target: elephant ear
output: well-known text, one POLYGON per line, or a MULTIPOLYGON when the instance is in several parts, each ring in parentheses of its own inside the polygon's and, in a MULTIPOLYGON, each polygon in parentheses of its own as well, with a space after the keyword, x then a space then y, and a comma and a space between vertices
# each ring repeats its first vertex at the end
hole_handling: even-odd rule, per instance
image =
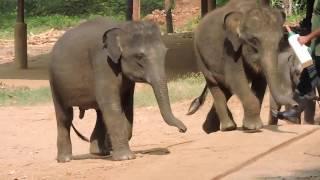
POLYGON ((283 25, 285 23, 286 19, 286 14, 282 9, 276 8, 274 10, 273 8, 273 13, 275 16, 277 23, 278 21, 280 25, 283 25))
POLYGON ((103 42, 104 46, 103 46, 107 51, 108 55, 113 62, 118 64, 121 57, 122 52, 120 43, 119 39, 119 35, 121 30, 120 28, 113 28, 106 31, 103 36, 103 42))
POLYGON ((226 36, 227 38, 231 43, 234 51, 238 51, 238 50, 241 46, 242 43, 240 37, 240 26, 243 15, 241 12, 231 12, 227 14, 226 14, 224 18, 224 28, 226 32, 226 36))

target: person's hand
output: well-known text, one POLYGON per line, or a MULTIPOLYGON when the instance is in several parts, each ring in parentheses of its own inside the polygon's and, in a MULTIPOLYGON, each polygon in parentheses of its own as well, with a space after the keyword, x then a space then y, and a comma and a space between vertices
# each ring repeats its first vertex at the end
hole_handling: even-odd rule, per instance
POLYGON ((310 41, 310 40, 309 36, 299 36, 298 39, 299 43, 303 45, 309 43, 310 41))

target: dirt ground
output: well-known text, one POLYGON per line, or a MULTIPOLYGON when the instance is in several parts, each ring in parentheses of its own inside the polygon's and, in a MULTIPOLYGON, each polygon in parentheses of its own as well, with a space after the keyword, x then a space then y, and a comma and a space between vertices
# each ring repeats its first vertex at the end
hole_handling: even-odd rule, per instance
MULTIPOLYGON (((213 100, 209 100, 199 112, 192 116, 185 115, 190 101, 181 102, 173 105, 174 114, 188 126, 188 132, 184 134, 179 133, 176 128, 167 126, 163 121, 157 107, 148 107, 135 109, 134 134, 130 144, 132 149, 136 154, 138 159, 127 161, 117 162, 111 161, 109 157, 96 157, 88 155, 89 144, 82 141, 71 131, 74 159, 71 163, 58 164, 55 159, 56 155, 56 127, 54 111, 51 103, 37 106, 23 107, 1 107, 0 114, 1 119, 0 124, 0 179, 118 179, 209 179, 223 177, 223 179, 254 179, 260 177, 277 178, 291 177, 320 179, 320 143, 319 138, 320 134, 318 126, 307 126, 291 125, 284 122, 278 127, 266 127, 259 133, 243 133, 240 129, 232 132, 219 132, 208 135, 201 130, 202 123, 213 100), (285 144, 293 138, 294 142, 290 144, 285 144), (294 140, 303 136, 302 140, 294 140)), ((82 121, 76 117, 73 124, 88 137, 93 129, 96 114, 90 110, 82 121)), ((243 111, 237 98, 231 98, 229 105, 240 128, 243 111)), ((263 106, 261 116, 266 124, 268 105, 266 102, 263 106)), ((79 111, 75 110, 76 116, 79 111)))

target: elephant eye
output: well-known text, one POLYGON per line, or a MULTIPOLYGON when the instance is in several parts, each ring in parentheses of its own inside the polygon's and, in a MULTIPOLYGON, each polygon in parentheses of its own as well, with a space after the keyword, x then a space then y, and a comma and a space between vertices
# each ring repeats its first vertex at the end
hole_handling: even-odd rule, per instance
POLYGON ((139 59, 143 59, 145 56, 145 54, 144 53, 138 53, 134 55, 135 58, 141 60, 139 59))
POLYGON ((256 47, 258 46, 259 42, 260 41, 256 38, 254 37, 249 39, 249 43, 256 47))

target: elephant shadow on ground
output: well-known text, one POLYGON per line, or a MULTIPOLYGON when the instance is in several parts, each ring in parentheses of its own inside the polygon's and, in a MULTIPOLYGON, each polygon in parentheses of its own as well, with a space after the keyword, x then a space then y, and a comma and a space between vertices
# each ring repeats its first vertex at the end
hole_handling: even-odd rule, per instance
POLYGON ((299 134, 297 132, 287 131, 280 130, 279 127, 282 125, 266 125, 268 126, 264 126, 264 129, 274 132, 278 133, 282 133, 295 134, 299 134))
MULTIPOLYGON (((135 154, 150 155, 166 155, 170 154, 170 152, 168 148, 150 148, 152 149, 140 150, 134 151, 135 154)), ((86 153, 88 154, 84 154, 74 155, 72 157, 73 160, 80 160, 95 159, 99 159, 112 160, 112 156, 110 155, 102 156, 86 153)))

